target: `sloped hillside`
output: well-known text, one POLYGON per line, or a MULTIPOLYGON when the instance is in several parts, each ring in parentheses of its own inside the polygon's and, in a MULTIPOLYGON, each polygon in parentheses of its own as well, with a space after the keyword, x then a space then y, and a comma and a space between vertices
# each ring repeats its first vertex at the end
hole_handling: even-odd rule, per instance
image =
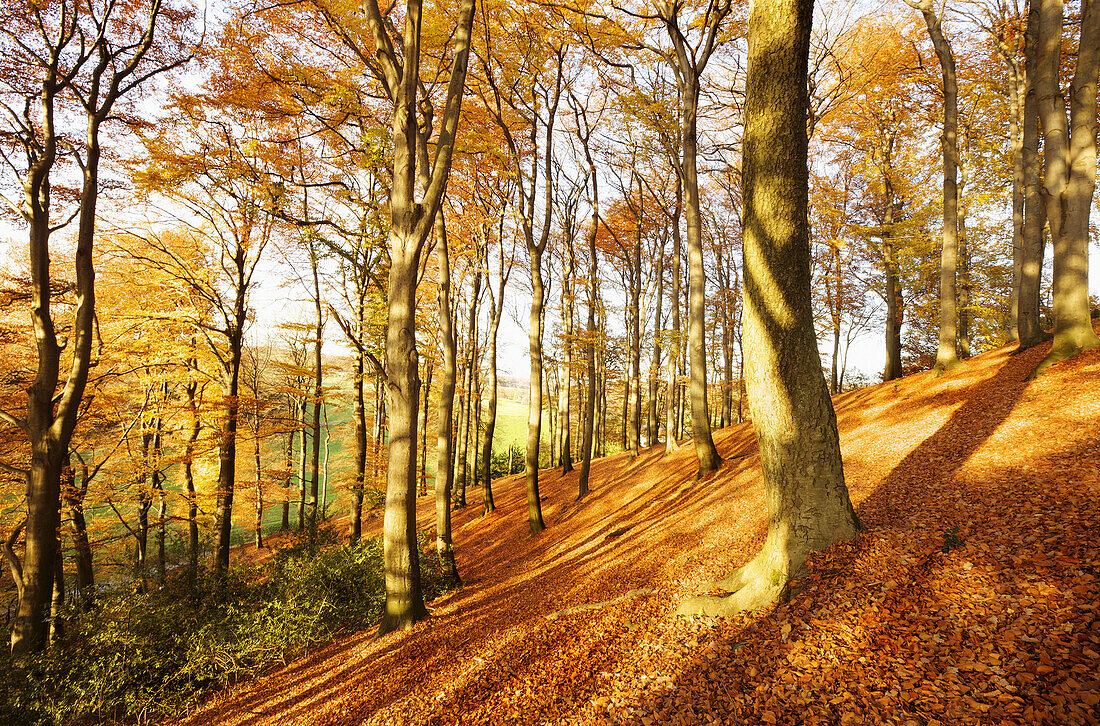
POLYGON ((497 513, 480 519, 479 492, 470 491, 471 507, 457 513, 455 529, 464 589, 431 604, 432 618, 411 631, 373 640, 370 633, 349 637, 279 671, 211 699, 187 724, 518 724, 893 723, 898 724, 1097 723, 1100 659, 1100 351, 1091 351, 1031 382, 1024 381, 1046 347, 1015 356, 1005 348, 978 357, 941 379, 924 373, 836 398, 848 485, 867 531, 857 539, 814 556, 803 591, 790 603, 733 619, 688 621, 666 617, 693 588, 746 562, 762 542, 767 517, 751 427, 739 424, 716 435, 725 468, 697 483, 689 447, 668 458, 656 451, 595 462, 592 495, 575 502, 576 476, 544 471, 541 483, 548 529, 533 540, 527 535, 523 483, 518 476, 496 482, 497 513))

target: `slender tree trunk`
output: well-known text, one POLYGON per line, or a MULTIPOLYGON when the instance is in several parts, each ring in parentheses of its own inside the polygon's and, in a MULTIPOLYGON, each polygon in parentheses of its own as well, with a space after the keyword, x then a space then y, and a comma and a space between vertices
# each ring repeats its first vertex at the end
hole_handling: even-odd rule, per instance
MULTIPOLYGON (((355 477, 352 494, 349 521, 349 545, 354 546, 359 542, 362 536, 362 510, 366 478, 367 440, 367 424, 364 387, 365 385, 366 363, 363 352, 359 351, 356 356, 355 385, 355 397, 353 407, 353 416, 355 424, 355 477)), ((360 314, 360 322, 364 319, 360 314)))
POLYGON ((238 302, 237 326, 230 338, 230 357, 228 375, 229 382, 226 399, 226 416, 219 443, 219 468, 215 517, 217 537, 214 567, 214 575, 217 587, 221 588, 229 568, 232 522, 238 418, 239 408, 238 397, 243 328, 245 320, 243 299, 238 302))
POLYGON ((427 441, 429 402, 433 369, 433 365, 427 364, 423 389, 423 398, 421 403, 422 415, 420 450, 420 460, 418 476, 418 486, 417 497, 427 496, 426 466, 427 454, 427 441))
POLYGON ((944 102, 943 132, 941 138, 943 158, 943 227, 940 272, 939 343, 934 370, 940 374, 958 365, 957 346, 957 321, 956 278, 958 251, 958 202, 957 175, 959 163, 957 135, 958 131, 957 108, 958 94, 953 51, 942 30, 940 19, 936 14, 931 0, 906 0, 911 6, 921 11, 942 71, 942 87, 944 102))
MULTIPOLYGON (((503 268, 503 250, 501 250, 501 268, 498 292, 494 299, 491 315, 487 355, 489 398, 487 412, 486 431, 483 452, 483 467, 481 473, 481 481, 483 500, 483 515, 487 515, 496 510, 492 490, 492 457, 498 401, 497 343, 499 326, 503 312, 506 278, 503 268)), ((511 456, 511 442, 509 442, 509 456, 511 456)), ((511 473, 511 460, 508 467, 511 473)))
POLYGON ((77 587, 79 592, 81 609, 88 610, 95 604, 95 587, 92 554, 83 506, 89 483, 88 478, 89 470, 87 466, 83 466, 80 487, 75 486, 75 476, 65 480, 69 487, 63 487, 64 502, 69 515, 70 531, 73 542, 74 560, 76 567, 77 587))
POLYGON ((306 396, 298 398, 298 427, 299 441, 298 464, 298 488, 297 527, 298 531, 306 531, 306 505, 307 499, 306 495, 307 469, 307 446, 306 441, 307 437, 306 422, 306 396))
POLYGON ((184 452, 184 482, 188 504, 188 575, 190 587, 193 591, 197 585, 199 558, 198 506, 196 489, 193 471, 194 451, 200 430, 200 423, 196 401, 198 390, 198 383, 189 381, 186 388, 190 418, 190 426, 184 452))
POLYGON ((789 593, 788 583, 805 572, 804 562, 809 553, 855 536, 860 528, 844 482, 836 420, 821 368, 812 318, 808 232, 807 129, 807 63, 813 0, 755 0, 750 12, 743 157, 744 215, 744 333, 749 354, 746 377, 754 406, 753 423, 758 442, 769 513, 768 533, 761 552, 745 567, 715 584, 730 594, 725 597, 698 597, 685 602, 678 611, 683 614, 725 615, 741 610, 756 609, 789 593))
POLYGON ((654 446, 659 443, 659 435, 660 423, 657 406, 660 388, 660 368, 662 360, 663 346, 663 308, 664 286, 664 253, 663 249, 658 253, 657 268, 656 305, 654 325, 653 350, 650 365, 648 407, 649 445, 654 446))
POLYGON ((293 434, 288 432, 286 437, 284 451, 284 466, 286 475, 283 481, 283 493, 280 530, 284 532, 289 531, 290 527, 290 496, 293 461, 293 434))
POLYGON ((1028 3, 1028 17, 1025 38, 1025 82, 1021 142, 1023 173, 1023 218, 1017 324, 1018 329, 1019 351, 1025 350, 1049 338, 1040 324, 1040 300, 1045 241, 1046 212, 1042 198, 1041 161, 1039 154, 1039 122, 1037 78, 1039 17, 1040 3, 1036 1, 1028 3))
POLYGON ((596 240, 598 236, 599 214, 598 179, 588 145, 584 144, 589 168, 589 175, 592 185, 592 194, 590 201, 592 212, 587 236, 589 260, 588 298, 587 302, 586 357, 587 384, 585 408, 583 418, 583 432, 581 440, 581 465, 578 478, 578 499, 585 497, 590 491, 589 479, 595 434, 597 385, 596 346, 599 335, 596 326, 596 311, 598 292, 598 260, 596 248, 596 240))
POLYGON ((530 367, 529 404, 525 458, 525 471, 527 490, 528 522, 531 535, 536 535, 545 528, 542 512, 539 490, 539 455, 541 431, 543 374, 542 339, 542 310, 544 303, 544 289, 541 272, 542 258, 542 248, 528 243, 532 283, 532 301, 529 317, 529 345, 530 367))
POLYGON ((571 398, 571 384, 573 361, 572 355, 574 344, 574 303, 576 263, 573 237, 571 233, 567 237, 567 271, 562 283, 564 333, 563 338, 562 362, 559 368, 558 425, 559 434, 558 461, 564 475, 573 470, 570 430, 571 398))
POLYGON ((679 429, 676 419, 676 404, 678 400, 678 370, 681 353, 681 320, 680 316, 682 295, 681 286, 681 240, 680 221, 682 202, 682 183, 677 179, 676 196, 676 204, 671 221, 673 240, 672 259, 673 263, 671 304, 672 312, 672 335, 669 344, 666 379, 668 384, 665 402, 666 434, 666 444, 665 453, 669 454, 679 449, 678 439, 679 429))
POLYGON ((439 343, 442 362, 442 377, 437 416, 437 437, 434 493, 436 521, 436 550, 444 569, 444 576, 455 586, 461 582, 455 561, 451 525, 451 510, 450 501, 453 478, 453 411, 456 381, 456 346, 453 328, 453 314, 451 302, 450 263, 448 240, 444 217, 441 213, 435 221, 435 231, 439 253, 439 280, 438 299, 439 343))
POLYGON ((323 382, 322 353, 324 320, 319 287, 319 273, 315 250, 311 249, 315 309, 313 357, 314 368, 312 426, 312 449, 310 459, 310 484, 308 514, 311 548, 316 543, 318 519, 320 472, 321 412, 323 400, 323 382))
POLYGON ((904 301, 902 295, 899 267, 894 237, 895 197, 892 182, 884 169, 885 205, 885 216, 881 240, 883 261, 885 273, 885 293, 887 309, 886 322, 886 346, 887 358, 883 381, 889 381, 902 377, 901 352, 901 328, 904 317, 904 301))
POLYGON ((255 474, 255 511, 254 534, 254 543, 257 549, 263 548, 263 514, 264 508, 261 455, 260 446, 260 413, 257 407, 253 442, 254 444, 253 450, 255 474))
POLYGON ((1005 48, 1003 52, 1008 71, 1009 95, 1011 110, 1009 117, 1011 150, 1013 160, 1012 191, 1013 244, 1012 249, 1012 286, 1010 300, 1010 336, 1012 340, 1020 341, 1019 328, 1020 301, 1024 250, 1024 204, 1025 166, 1023 150, 1024 143, 1023 136, 1025 109, 1026 82, 1011 49, 1005 48))
POLYGON ((705 338, 705 315, 706 293, 696 160, 696 124, 699 89, 697 77, 685 82, 684 105, 683 169, 686 217, 689 284, 689 341, 690 379, 693 441, 698 461, 697 478, 721 467, 722 461, 712 440, 707 401, 707 388, 705 338))

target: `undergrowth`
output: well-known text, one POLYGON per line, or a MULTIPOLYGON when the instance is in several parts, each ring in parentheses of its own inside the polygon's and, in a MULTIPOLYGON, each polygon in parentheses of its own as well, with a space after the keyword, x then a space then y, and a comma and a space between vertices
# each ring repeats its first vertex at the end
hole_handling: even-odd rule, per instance
MULTIPOLYGON (((355 547, 339 546, 322 530, 320 543, 312 547, 305 537, 279 549, 268 564, 231 572, 217 599, 208 576, 192 588, 184 574, 171 579, 165 587, 146 594, 124 593, 102 597, 93 612, 66 614, 66 637, 45 653, 14 662, 4 648, 0 660, 0 724, 53 725, 135 721, 156 722, 160 717, 180 714, 198 702, 205 691, 239 681, 345 633, 368 628, 378 621, 384 601, 381 539, 365 540, 355 547)), ((422 583, 426 599, 443 593, 442 567, 424 537, 421 546, 422 583)))

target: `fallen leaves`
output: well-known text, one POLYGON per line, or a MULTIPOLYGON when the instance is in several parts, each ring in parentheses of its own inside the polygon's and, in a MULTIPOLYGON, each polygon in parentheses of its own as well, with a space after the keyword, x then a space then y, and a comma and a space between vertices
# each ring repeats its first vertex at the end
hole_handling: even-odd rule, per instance
MULTIPOLYGON (((374 641, 363 633, 218 698, 188 721, 192 724, 609 724, 637 726, 652 724, 1096 724, 1100 692, 1100 399, 1100 350, 1083 354, 1028 384, 1023 380, 1044 350, 1012 356, 1003 350, 981 356, 941 379, 920 376, 843 395, 836 402, 849 489, 867 530, 858 538, 813 555, 797 598, 750 615, 714 620, 672 620, 666 615, 699 584, 715 580, 749 559, 762 542, 767 522, 754 452, 695 486, 690 449, 666 458, 658 451, 594 462, 592 494, 533 539, 527 537, 522 482, 497 483, 498 512, 479 520, 474 506, 455 514, 459 564, 468 586, 432 607, 434 617, 411 631, 374 641), (949 533, 960 540, 943 552, 949 533)), ((540 485, 549 505, 571 501, 577 476, 544 472, 540 485)), ((752 430, 741 424, 716 435, 721 453, 752 451, 752 430)))

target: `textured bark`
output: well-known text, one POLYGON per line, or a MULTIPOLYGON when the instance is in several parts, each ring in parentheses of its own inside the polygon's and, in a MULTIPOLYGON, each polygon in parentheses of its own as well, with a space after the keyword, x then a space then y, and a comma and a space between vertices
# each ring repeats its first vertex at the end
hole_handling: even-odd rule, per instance
POLYGON ((416 436, 419 384, 415 331, 416 278, 425 241, 434 228, 446 186, 462 102, 474 9, 474 0, 462 0, 454 38, 454 52, 443 117, 429 181, 421 202, 415 201, 418 143, 418 98, 422 4, 416 0, 407 2, 400 61, 376 0, 367 0, 362 6, 375 42, 374 69, 394 105, 393 130, 393 181, 390 193, 390 260, 385 365, 389 426, 386 502, 383 525, 383 559, 386 599, 377 634, 408 628, 427 615, 420 583, 419 551, 415 532, 416 436))
POLYGON ((750 12, 743 155, 744 221, 744 327, 748 391, 753 403, 753 423, 759 446, 770 523, 763 549, 751 563, 714 585, 730 593, 727 597, 695 597, 680 606, 680 614, 725 615, 739 610, 756 609, 783 596, 790 580, 802 575, 807 554, 854 536, 860 528, 844 483, 836 420, 820 365, 812 320, 807 212, 808 205, 806 116, 808 104, 806 79, 812 0, 754 0, 750 12))
POLYGON ((887 309, 885 330, 887 359, 883 377, 884 382, 902 377, 901 354, 901 327, 904 320, 904 303, 894 237, 895 207, 895 196, 892 183, 889 179, 888 162, 883 171, 885 194, 885 214, 881 240, 882 255, 885 273, 885 294, 887 309))
POLYGON ((1071 85, 1068 123, 1065 111, 1066 105, 1059 81, 1063 28, 1063 9, 1061 0, 1037 0, 1039 7, 1038 41, 1036 45, 1036 85, 1039 111, 1044 135, 1044 171, 1042 193, 1053 246, 1053 287, 1054 337, 1052 350, 1036 369, 1035 374, 1084 350, 1100 346, 1100 340, 1092 326, 1088 293, 1088 263, 1089 221, 1095 184, 1097 152, 1097 77, 1100 70, 1100 2, 1087 2, 1083 5, 1076 67, 1071 85))
MULTIPOLYGON (((490 326, 488 338, 487 363, 489 374, 489 400, 487 410, 486 432, 483 453, 483 467, 481 473, 481 481, 483 501, 483 515, 489 515, 495 508, 492 489, 491 466, 498 400, 497 347, 499 326, 504 312, 504 295, 511 268, 511 262, 505 267, 504 252, 502 248, 499 259, 500 264, 496 294, 492 296, 490 326)), ((488 270, 487 250, 485 264, 488 270)), ((509 454, 511 457, 511 445, 509 445, 509 454)), ((510 461, 509 474, 512 470, 510 461)))
POLYGON ((685 213, 687 228, 688 271, 689 285, 688 348, 693 441, 698 461, 698 477, 719 468, 722 462, 712 439, 707 400, 705 329, 706 284, 704 271, 698 184, 696 166, 696 118, 699 89, 697 76, 684 91, 684 168, 685 213))
MULTIPOLYGON (((188 572, 189 584, 193 590, 197 584, 199 561, 198 502, 193 470, 195 447, 201 426, 197 408, 198 384, 190 380, 186 387, 190 426, 185 444, 183 465, 184 487, 186 492, 188 508, 188 572)), ((192 366, 197 362, 192 360, 192 366)))

